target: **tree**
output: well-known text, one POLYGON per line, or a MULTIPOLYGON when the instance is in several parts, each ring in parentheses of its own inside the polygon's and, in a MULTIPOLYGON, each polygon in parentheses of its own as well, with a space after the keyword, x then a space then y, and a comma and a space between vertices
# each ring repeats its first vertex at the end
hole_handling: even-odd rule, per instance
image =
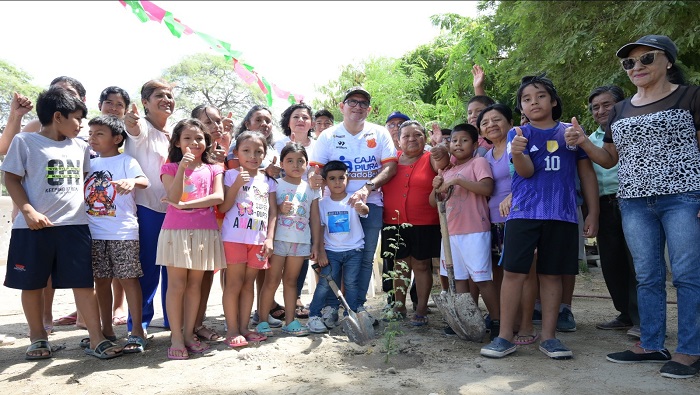
MULTIPOLYGON (((10 109, 10 104, 15 91, 29 98, 34 102, 42 90, 42 88, 30 82, 33 78, 24 71, 1 59, 0 60, 0 73, 3 77, 0 80, 0 124, 4 129, 10 109)), ((36 114, 34 110, 24 116, 23 121, 27 122, 32 119, 36 118, 36 114)))
POLYGON ((175 84, 174 93, 176 100, 176 114, 175 119, 189 117, 192 109, 201 104, 207 104, 217 107, 225 117, 229 111, 234 113, 234 119, 242 119, 253 105, 267 102, 262 93, 256 89, 252 89, 234 72, 232 62, 219 55, 201 53, 186 57, 180 62, 166 69, 162 76, 167 81, 175 84))

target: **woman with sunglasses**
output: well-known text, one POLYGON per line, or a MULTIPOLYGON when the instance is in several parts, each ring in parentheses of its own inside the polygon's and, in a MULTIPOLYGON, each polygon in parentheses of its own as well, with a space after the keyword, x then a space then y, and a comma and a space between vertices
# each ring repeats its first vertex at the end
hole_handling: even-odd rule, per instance
POLYGON ((607 360, 619 363, 650 362, 665 363, 660 370, 662 376, 672 378, 690 378, 700 370, 700 326, 697 321, 700 308, 700 250, 697 245, 700 233, 700 87, 686 85, 681 71, 676 63, 678 51, 673 41, 666 36, 648 35, 617 50, 623 68, 638 91, 633 96, 615 105, 611 111, 602 149, 590 142, 577 124, 566 131, 566 143, 580 146, 593 161, 608 169, 619 161, 619 189, 617 195, 622 216, 623 230, 632 255, 638 283, 637 290, 640 320, 641 341, 625 351, 609 354, 607 360), (677 290, 678 322, 678 344, 673 357, 664 345, 666 330, 666 266, 663 249, 667 242, 673 283, 677 290))

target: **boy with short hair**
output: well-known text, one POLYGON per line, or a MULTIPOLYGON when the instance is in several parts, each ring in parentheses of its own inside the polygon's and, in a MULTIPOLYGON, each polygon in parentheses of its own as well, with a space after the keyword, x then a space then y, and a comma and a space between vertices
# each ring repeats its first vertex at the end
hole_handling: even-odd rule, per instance
POLYGON ((7 287, 22 290, 22 304, 29 327, 31 344, 24 355, 29 360, 52 358, 52 351, 42 322, 43 302, 42 291, 50 275, 54 288, 73 288, 76 304, 84 315, 90 338, 90 348, 86 349, 86 353, 103 359, 121 356, 121 349, 106 339, 100 330, 97 301, 94 294, 91 257, 91 237, 84 212, 82 188, 84 174, 90 169, 87 143, 76 138, 80 131, 80 125, 87 112, 85 104, 62 87, 53 87, 39 95, 35 106, 42 126, 38 133, 20 133, 13 139, 7 156, 1 167, 5 174, 5 185, 13 201, 20 211, 13 224, 8 255, 5 283, 7 287))
POLYGON ((113 278, 117 279, 124 288, 134 323, 133 329, 124 348, 124 353, 143 352, 147 342, 141 323, 141 312, 142 298, 140 285, 138 278, 143 275, 139 258, 139 245, 138 224, 136 216, 136 206, 132 192, 136 188, 146 189, 150 184, 134 157, 119 152, 119 148, 123 145, 126 133, 123 121, 112 115, 102 115, 89 120, 89 144, 100 156, 90 160, 91 173, 86 179, 84 187, 84 196, 87 206, 88 222, 92 237, 92 266, 102 326, 102 333, 107 337, 115 340, 112 317, 112 296, 111 284, 113 278))
MULTIPOLYGON (((345 290, 345 297, 351 310, 356 311, 359 304, 359 286, 358 282, 360 269, 362 263, 364 243, 364 234, 360 221, 360 216, 365 217, 369 214, 369 207, 362 201, 356 202, 353 208, 349 203, 350 196, 346 191, 348 183, 348 166, 341 161, 330 161, 322 168, 322 176, 330 192, 329 196, 324 196, 319 202, 319 207, 321 223, 324 228, 323 248, 319 248, 318 264, 321 268, 321 273, 325 275, 330 274, 335 283, 340 283, 341 275, 345 290)), ((327 281, 322 276, 315 290, 310 307, 308 326, 311 333, 325 333, 328 326, 321 317, 321 309, 327 301, 330 307, 336 311, 340 302, 334 296, 327 281)))

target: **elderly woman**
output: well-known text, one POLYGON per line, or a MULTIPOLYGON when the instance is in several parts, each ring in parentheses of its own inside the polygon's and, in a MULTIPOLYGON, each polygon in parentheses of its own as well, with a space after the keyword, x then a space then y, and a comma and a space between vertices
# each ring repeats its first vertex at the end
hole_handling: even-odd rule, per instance
POLYGON ((422 326, 428 324, 427 305, 432 286, 431 262, 433 257, 439 257, 441 236, 437 211, 429 205, 429 197, 433 190, 432 181, 437 174, 437 170, 445 168, 450 160, 445 146, 439 144, 429 152, 425 152, 426 136, 424 127, 416 121, 406 121, 400 125, 398 135, 401 150, 398 153, 398 166, 396 175, 382 187, 384 198, 384 206, 382 237, 382 255, 389 251, 396 262, 394 266, 397 276, 394 280, 395 298, 394 312, 405 318, 407 311, 405 305, 406 291, 409 284, 411 269, 414 273, 417 292, 417 307, 410 324, 416 326, 422 326), (401 226, 408 223, 412 226, 401 226))
MULTIPOLYGON (((150 80, 141 87, 141 100, 145 113, 142 117, 134 103, 124 119, 128 138, 125 143, 125 153, 135 158, 151 183, 148 189, 138 189, 134 191, 137 208, 137 216, 139 227, 140 260, 144 276, 139 279, 142 292, 142 325, 144 330, 149 326, 154 314, 153 302, 159 282, 161 280, 161 296, 164 318, 164 326, 169 327, 165 305, 167 286, 167 271, 156 264, 156 249, 159 235, 168 205, 160 200, 165 197, 165 189, 160 180, 160 170, 168 156, 170 126, 169 119, 174 110, 175 104, 171 85, 164 80, 150 80)), ((128 320, 128 330, 132 331, 132 315, 128 320)))
POLYGON ((648 35, 617 50, 623 68, 637 89, 633 96, 615 105, 611 111, 602 148, 595 147, 576 124, 566 132, 567 144, 577 144, 597 163, 608 169, 619 161, 619 189, 617 194, 625 237, 632 255, 636 273, 641 335, 641 341, 625 351, 609 354, 606 359, 617 363, 651 362, 665 363, 660 370, 661 376, 673 378, 688 378, 696 375, 700 366, 700 326, 697 321, 700 308, 700 250, 697 246, 700 233, 700 87, 685 85, 683 76, 676 63, 678 51, 673 41, 666 36, 648 35), (664 243, 668 246, 673 283, 677 290, 678 312, 678 344, 673 357, 664 345, 666 328, 666 264, 664 258, 664 243))

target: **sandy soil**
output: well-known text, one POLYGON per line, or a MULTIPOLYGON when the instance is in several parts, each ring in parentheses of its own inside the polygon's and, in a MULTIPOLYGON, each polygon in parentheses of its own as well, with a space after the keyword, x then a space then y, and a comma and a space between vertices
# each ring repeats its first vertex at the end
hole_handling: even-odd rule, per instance
MULTIPOLYGON (((75 327, 58 327, 50 339, 52 344, 66 346, 50 360, 34 362, 24 360, 24 351, 29 344, 26 325, 21 308, 19 291, 0 287, 0 332, 20 339, 13 345, 0 348, 0 387, 5 394, 168 394, 176 393, 240 394, 490 394, 511 393, 534 394, 647 394, 655 393, 697 394, 700 387, 700 376, 686 380, 665 379, 658 374, 659 364, 618 365, 605 361, 606 353, 623 350, 635 341, 623 332, 596 330, 594 325, 615 315, 598 267, 591 267, 591 271, 578 276, 573 310, 577 321, 578 331, 557 335, 574 351, 575 359, 564 361, 550 360, 533 345, 520 347, 516 353, 501 360, 486 359, 478 354, 482 344, 462 341, 442 334, 443 322, 438 311, 433 309, 428 326, 416 328, 403 321, 400 326, 401 334, 395 338, 398 352, 386 361, 384 323, 377 327, 377 340, 364 347, 349 343, 338 328, 327 334, 299 338, 287 336, 278 331, 267 342, 234 351, 221 343, 212 343, 211 352, 182 361, 171 361, 166 358, 169 332, 157 327, 163 323, 159 309, 150 332, 154 337, 145 353, 103 361, 85 355, 77 343, 88 333, 75 327)), ((209 304, 207 324, 219 331, 224 331, 220 288, 215 284, 209 304)), ((63 289, 57 293, 53 316, 59 317, 73 310, 72 293, 63 289)), ((676 344, 676 305, 671 302, 668 306, 668 348, 673 350, 676 344)), ((378 315, 385 299, 381 293, 370 302, 378 315)), ((119 326, 116 333, 122 338, 126 336, 126 327, 119 326)), ((675 291, 669 284, 669 300, 675 301, 675 291)), ((303 295, 302 300, 310 303, 310 295, 303 295)), ((4 265, 0 270, 3 280, 5 271, 4 265)))

